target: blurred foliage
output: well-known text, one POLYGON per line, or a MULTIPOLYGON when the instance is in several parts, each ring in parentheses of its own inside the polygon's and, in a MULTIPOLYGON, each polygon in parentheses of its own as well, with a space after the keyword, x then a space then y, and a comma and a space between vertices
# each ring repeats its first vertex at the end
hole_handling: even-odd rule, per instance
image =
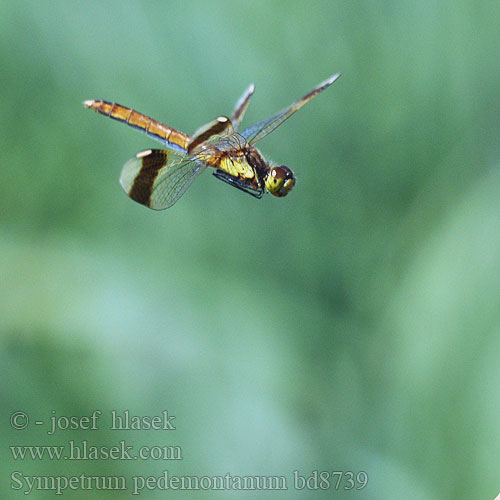
MULTIPOLYGON (((22 492, 11 490, 10 472, 20 470, 27 475, 96 474, 157 475, 166 469, 176 475, 285 475, 290 479, 288 492, 177 492, 179 498, 339 498, 392 499, 494 498, 499 492, 500 308, 500 66, 500 5, 492 0, 406 1, 147 2, 4 1, 0 5, 0 57, 2 72, 0 127, 2 165, 0 181, 0 396, 2 404, 2 498, 21 498, 22 492), (230 113, 236 99, 251 81, 258 87, 244 123, 256 122, 279 110, 338 70, 344 76, 259 145, 264 154, 293 168, 299 181, 288 198, 257 200, 203 174, 172 209, 157 214, 129 201, 117 183, 121 165, 139 150, 156 146, 146 136, 83 109, 81 100, 95 98, 113 100, 135 108, 189 134, 214 116, 230 113), (181 445, 184 461, 13 461, 8 445, 65 444, 71 439, 101 444, 181 445), (166 409, 177 417, 177 431, 118 432, 107 429, 104 415, 100 431, 62 431, 53 437, 34 425, 16 432, 8 424, 12 411, 26 410, 33 421, 56 415, 89 415, 95 409, 153 416, 166 409), (365 470, 370 479, 361 491, 295 491, 292 486, 293 469, 305 475, 314 470, 365 470)), ((121 493, 66 491, 71 498, 129 498, 121 493)), ((170 492, 155 490, 142 494, 160 499, 170 492)), ((37 492, 31 498, 52 498, 53 493, 37 492)))

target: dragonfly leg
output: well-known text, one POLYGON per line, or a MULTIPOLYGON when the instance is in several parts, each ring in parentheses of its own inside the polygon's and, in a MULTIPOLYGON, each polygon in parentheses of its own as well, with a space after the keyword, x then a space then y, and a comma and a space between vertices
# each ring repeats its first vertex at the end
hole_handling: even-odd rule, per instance
POLYGON ((215 177, 233 186, 259 199, 263 196, 264 192, 264 188, 255 189, 248 187, 249 186, 239 179, 230 175, 226 172, 217 168, 213 173, 215 177))

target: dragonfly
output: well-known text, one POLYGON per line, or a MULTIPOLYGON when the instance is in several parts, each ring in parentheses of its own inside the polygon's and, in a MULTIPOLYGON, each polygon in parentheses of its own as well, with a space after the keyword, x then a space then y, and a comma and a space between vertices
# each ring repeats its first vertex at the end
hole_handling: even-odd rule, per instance
POLYGON ((202 126, 191 136, 178 131, 135 110, 116 103, 103 100, 87 100, 83 102, 85 107, 135 128, 163 144, 164 149, 150 149, 142 151, 126 162, 121 172, 120 183, 127 195, 133 200, 153 210, 164 210, 174 205, 198 176, 208 167, 212 168, 215 177, 259 199, 267 192, 277 197, 285 197, 295 185, 296 179, 291 169, 284 165, 275 165, 266 159, 254 145, 271 133, 287 119, 341 76, 337 73, 321 83, 301 98, 274 115, 239 132, 240 126, 255 89, 253 83, 248 87, 237 102, 230 118, 226 116, 220 116, 202 126))

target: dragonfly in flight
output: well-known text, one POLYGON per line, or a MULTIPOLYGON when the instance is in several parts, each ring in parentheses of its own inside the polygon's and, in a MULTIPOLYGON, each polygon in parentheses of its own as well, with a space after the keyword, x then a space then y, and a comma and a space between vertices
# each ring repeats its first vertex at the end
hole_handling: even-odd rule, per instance
POLYGON ((132 109, 113 102, 101 100, 87 100, 83 103, 85 107, 135 128, 162 143, 166 149, 150 149, 140 152, 124 164, 119 181, 127 195, 135 201, 155 210, 161 210, 171 207, 184 193, 198 175, 207 167, 214 167, 213 176, 257 198, 261 198, 266 191, 277 197, 283 197, 289 193, 296 181, 292 170, 283 165, 277 167, 266 160, 254 145, 273 131, 300 108, 338 79, 341 74, 335 74, 321 83, 300 99, 271 117, 239 132, 240 125, 255 89, 252 83, 237 102, 231 117, 220 116, 200 128, 191 137, 132 109))

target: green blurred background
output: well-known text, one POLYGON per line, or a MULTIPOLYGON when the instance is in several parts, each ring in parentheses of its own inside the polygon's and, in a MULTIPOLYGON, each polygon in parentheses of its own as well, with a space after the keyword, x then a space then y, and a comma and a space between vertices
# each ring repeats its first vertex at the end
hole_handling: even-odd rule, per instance
MULTIPOLYGON (((159 475, 167 468, 173 475, 285 475, 289 491, 143 491, 145 498, 296 498, 397 499, 492 498, 500 492, 500 56, 500 7, 497 1, 255 1, 251 2, 3 1, 0 5, 0 155, 0 314, 1 498, 24 498, 9 477, 13 470, 28 475, 159 475), (117 183, 122 164, 136 152, 159 145, 132 129, 83 109, 81 100, 100 97, 130 106, 187 133, 219 114, 228 114, 244 88, 253 81, 257 88, 244 124, 254 123, 281 109, 339 70, 344 76, 259 145, 265 155, 294 169, 298 183, 288 198, 256 200, 204 173, 170 211, 153 212, 128 200, 117 183), (9 445, 66 445, 71 439, 97 445, 181 445, 183 461, 115 461, 13 460, 9 445), (298 491, 293 488, 293 470, 309 476, 312 471, 367 471, 369 485, 360 490, 298 491), (110 431, 109 410, 153 416, 166 409, 176 417, 176 431, 110 431), (52 436, 34 422, 54 415, 81 416, 102 410, 99 431, 63 430, 52 436), (8 422, 12 411, 26 411, 31 419, 28 429, 15 431, 8 422)), ((67 498, 132 498, 131 492, 81 491, 65 491, 67 498)), ((36 491, 30 498, 53 498, 53 492, 36 491)))

